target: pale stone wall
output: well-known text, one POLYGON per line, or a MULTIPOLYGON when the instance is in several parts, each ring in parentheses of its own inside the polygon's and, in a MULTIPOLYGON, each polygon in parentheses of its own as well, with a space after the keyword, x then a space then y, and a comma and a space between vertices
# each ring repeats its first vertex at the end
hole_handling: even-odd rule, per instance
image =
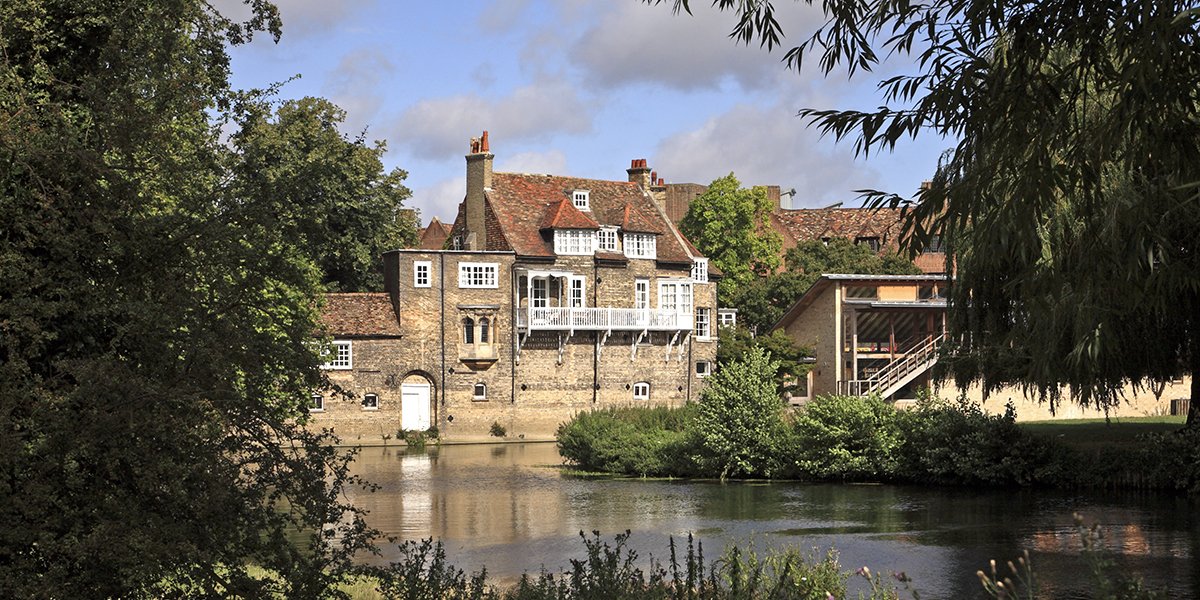
MULTIPOLYGON (((1082 407, 1065 396, 1052 414, 1048 402, 1039 402, 1036 397, 1027 398, 1019 388, 1011 387, 992 392, 985 401, 980 385, 972 385, 966 391, 966 398, 981 406, 986 413, 1003 414, 1009 401, 1013 403, 1018 421, 1034 421, 1056 419, 1081 419, 1106 418, 1103 410, 1082 407)), ((1126 387, 1125 400, 1106 415, 1111 418, 1169 415, 1172 399, 1185 399, 1190 397, 1190 376, 1164 387, 1161 394, 1156 396, 1151 389, 1143 388, 1136 391, 1130 386, 1126 387)), ((933 388, 933 392, 936 396, 949 399, 958 398, 962 392, 951 382, 947 382, 933 388)))
MULTIPOLYGON (((516 257, 512 254, 459 251, 404 251, 390 254, 384 262, 393 271, 384 278, 399 307, 401 339, 370 341, 360 362, 358 345, 367 343, 355 341, 355 370, 330 373, 337 384, 360 395, 379 388, 380 410, 364 412, 359 405, 331 406, 311 419, 314 427, 331 427, 349 443, 381 443, 386 432, 394 436, 400 425, 400 385, 406 377, 422 376, 432 385, 431 419, 446 438, 486 438, 493 422, 504 426, 510 437, 546 438, 578 412, 600 407, 642 404, 677 406, 697 399, 706 381, 696 374, 696 361, 716 361, 716 283, 693 284, 693 305, 711 309, 712 338, 706 339, 653 331, 631 352, 636 333, 615 332, 600 346, 601 333, 579 330, 566 339, 560 359, 560 340, 567 332, 546 331, 533 333, 516 357, 517 334, 514 319, 516 257), (460 288, 457 283, 460 262, 498 263, 497 288, 460 288), (488 318, 492 324, 489 345, 480 344, 478 328, 475 345, 464 343, 463 318, 488 318), (431 263, 430 287, 414 287, 413 269, 416 261, 431 263), (650 401, 632 400, 632 384, 645 381, 651 385, 650 401), (486 385, 486 399, 475 399, 475 386, 480 383, 486 385)), ((634 280, 649 279, 651 307, 658 307, 658 279, 690 277, 690 268, 660 266, 653 260, 629 260, 626 266, 598 266, 591 256, 569 257, 528 267, 568 271, 586 277, 587 306, 631 308, 634 304, 634 280)))
POLYGON ((837 393, 840 348, 837 335, 840 322, 837 297, 838 285, 831 285, 826 287, 813 301, 810 306, 786 327, 785 331, 797 345, 810 348, 817 362, 812 367, 812 396, 837 393))

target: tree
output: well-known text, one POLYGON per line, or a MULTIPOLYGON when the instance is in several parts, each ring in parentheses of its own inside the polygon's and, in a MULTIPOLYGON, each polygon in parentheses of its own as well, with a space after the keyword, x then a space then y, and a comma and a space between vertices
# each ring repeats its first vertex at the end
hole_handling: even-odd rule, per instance
POLYGON ((334 291, 375 291, 382 289, 381 254, 388 250, 416 245, 416 223, 411 213, 401 209, 412 193, 402 183, 408 174, 398 168, 385 174, 381 160, 384 144, 367 145, 361 136, 352 140, 337 130, 345 118, 345 112, 325 99, 309 98, 284 102, 272 115, 269 102, 261 101, 247 106, 238 131, 231 139, 237 151, 236 180, 241 195, 271 200, 281 225, 296 235, 296 243, 321 270, 323 283, 334 291))
POLYGON ((351 555, 372 545, 359 511, 343 502, 347 457, 303 429, 308 392, 323 383, 313 343, 320 272, 274 212, 279 205, 305 198, 251 194, 226 166, 236 162, 219 134, 240 101, 229 89, 226 44, 246 41, 258 30, 279 34, 278 13, 266 1, 252 0, 249 22, 233 23, 199 0, 163 0, 159 2, 14 0, 0 4, 0 224, 0 524, 0 588, 13 597, 322 597, 349 571, 351 555))
POLYGON ((771 476, 776 454, 774 446, 782 437, 782 418, 783 404, 772 380, 779 366, 762 348, 754 348, 741 360, 725 365, 712 376, 709 384, 702 393, 693 428, 698 438, 699 455, 697 460, 702 472, 719 471, 721 478, 758 475, 771 476))
POLYGON ((773 331, 768 334, 756 335, 744 327, 720 327, 717 357, 718 364, 723 366, 746 360, 749 355, 757 349, 767 353, 776 368, 772 379, 776 386, 777 393, 781 395, 796 389, 799 379, 806 375, 810 368, 805 359, 813 355, 810 349, 796 346, 792 338, 782 331, 773 331))
MULTIPOLYGON (((1192 0, 1059 0, 1000 3, 937 0, 920 4, 883 0, 832 0, 823 4, 827 22, 785 55, 789 66, 800 68, 807 54, 816 54, 820 70, 869 71, 888 56, 915 54, 915 74, 885 78, 878 86, 886 105, 872 112, 805 109, 800 115, 836 139, 852 139, 862 154, 893 148, 898 140, 925 132, 958 141, 906 220, 906 234, 917 245, 937 231, 946 239, 957 277, 949 291, 949 351, 959 384, 981 380, 986 390, 1017 382, 1055 405, 1066 387, 1074 401, 1102 407, 1115 405, 1127 383, 1161 382, 1189 370, 1193 376, 1188 427, 1200 427, 1200 246, 1194 233, 1200 225, 1200 108, 1194 89, 1200 74, 1199 8, 1192 0)), ((747 3, 717 0, 716 7, 740 13, 732 37, 772 48, 782 41, 772 2, 747 3)), ((876 204, 899 205, 903 199, 894 194, 867 192, 876 204)), ((688 0, 675 0, 675 9, 689 9, 688 0)))
POLYGON ((780 237, 770 226, 768 220, 773 206, 763 187, 743 189, 734 174, 713 180, 705 192, 692 201, 679 227, 685 235, 724 274, 718 285, 718 302, 724 306, 730 306, 738 288, 751 283, 758 277, 774 271, 780 264, 779 255, 782 242, 780 237))

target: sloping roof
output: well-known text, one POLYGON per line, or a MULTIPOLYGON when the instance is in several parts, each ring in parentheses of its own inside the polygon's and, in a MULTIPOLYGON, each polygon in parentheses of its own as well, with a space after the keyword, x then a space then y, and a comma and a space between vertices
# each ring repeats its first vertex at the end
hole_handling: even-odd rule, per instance
POLYGON ((541 225, 541 229, 561 228, 566 229, 599 229, 598 223, 593 219, 587 216, 575 206, 573 202, 564 198, 556 205, 552 205, 546 213, 541 225))
POLYGON ((859 237, 878 237, 883 245, 890 247, 894 245, 900 231, 900 209, 884 208, 877 209, 863 208, 825 208, 821 209, 806 209, 774 210, 771 215, 772 220, 778 225, 777 229, 785 233, 794 243, 829 238, 844 238, 852 240, 859 237))
POLYGON ((401 329, 389 295, 385 293, 330 293, 325 295, 325 300, 320 317, 321 322, 328 334, 336 336, 388 336, 397 337, 401 335, 401 329))
POLYGON ((446 240, 450 233, 451 229, 449 225, 442 223, 435 215, 427 226, 419 231, 419 242, 418 247, 422 249, 429 249, 433 250, 442 249, 446 240))
POLYGON ((626 231, 638 233, 645 233, 660 234, 665 233, 660 224, 646 215, 633 204, 627 204, 625 208, 621 224, 621 228, 626 231))
MULTIPOLYGON (((595 227, 607 225, 625 227, 628 213, 635 214, 630 223, 641 232, 660 233, 657 243, 657 259, 664 262, 690 262, 691 258, 680 239, 671 234, 672 227, 653 202, 636 183, 624 181, 610 181, 547 175, 504 173, 493 173, 492 186, 486 191, 487 206, 495 217, 506 247, 497 247, 490 226, 488 236, 488 250, 511 250, 519 255, 554 257, 552 240, 540 230, 548 219, 555 220, 550 214, 559 210, 575 189, 589 190, 590 216, 570 207, 582 217, 590 217, 595 227)), ((456 230, 464 225, 461 214, 455 225, 456 230)), ((570 222, 578 222, 573 216, 570 222)))

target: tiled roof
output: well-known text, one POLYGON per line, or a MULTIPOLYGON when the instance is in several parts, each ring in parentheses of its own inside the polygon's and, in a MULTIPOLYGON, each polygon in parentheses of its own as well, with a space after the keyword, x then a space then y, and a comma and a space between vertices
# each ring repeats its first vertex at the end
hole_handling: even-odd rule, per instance
POLYGON ((790 237, 793 243, 828 238, 844 238, 852 240, 861 237, 878 237, 883 247, 894 249, 897 237, 900 231, 900 209, 881 208, 877 210, 866 208, 829 208, 825 209, 798 209, 773 211, 771 216, 778 229, 790 237))
POLYGON ((564 198, 556 205, 551 206, 541 224, 541 229, 561 228, 566 229, 599 229, 598 223, 593 219, 587 216, 575 206, 573 202, 564 198))
POLYGON ((445 241, 449 235, 451 227, 443 223, 436 217, 433 217, 428 226, 419 231, 419 248, 435 250, 443 248, 445 241))
MULTIPOLYGON (((559 176, 505 173, 494 173, 487 195, 488 206, 495 215, 507 247, 495 247, 489 230, 488 250, 510 250, 525 256, 554 256, 552 241, 541 232, 542 225, 547 222, 548 214, 558 209, 574 190, 589 190, 590 219, 599 226, 608 225, 625 227, 628 213, 634 215, 629 222, 638 231, 660 233, 657 243, 657 260, 668 262, 690 262, 689 254, 653 202, 636 183, 576 178, 559 176)), ((461 214, 455 225, 456 229, 462 227, 461 214)))
POLYGON ((328 334, 335 336, 401 336, 401 330, 388 293, 331 293, 326 294, 320 317, 321 322, 328 334))
POLYGON ((620 225, 623 230, 631 232, 660 234, 665 233, 659 223, 647 216, 633 204, 627 204, 625 208, 622 221, 620 225))

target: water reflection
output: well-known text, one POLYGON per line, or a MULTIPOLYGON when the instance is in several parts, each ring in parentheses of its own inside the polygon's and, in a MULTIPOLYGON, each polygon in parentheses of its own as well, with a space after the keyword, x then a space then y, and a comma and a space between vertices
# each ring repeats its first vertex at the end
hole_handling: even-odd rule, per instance
POLYGON ((631 529, 631 545, 642 555, 666 556, 668 536, 698 535, 711 559, 730 541, 762 547, 838 548, 844 567, 904 571, 913 577, 925 598, 973 598, 982 596, 974 573, 991 559, 1010 560, 1029 548, 1042 581, 1056 583, 1055 597, 1084 597, 1086 569, 1078 555, 1080 541, 1071 515, 1076 512, 1105 529, 1107 546, 1119 555, 1120 568, 1141 572, 1151 585, 1168 587, 1175 598, 1198 597, 1199 574, 1193 560, 1200 538, 1193 503, 1185 499, 1144 494, 987 491, 868 485, 821 485, 584 479, 560 476, 558 455, 552 444, 452 446, 411 453, 392 448, 366 448, 355 462, 354 471, 380 486, 378 492, 355 496, 355 503, 370 511, 370 524, 407 540, 433 536, 444 541, 452 562, 471 571, 483 567, 506 580, 544 565, 555 571, 582 554, 577 532, 599 530, 606 536, 631 529))

